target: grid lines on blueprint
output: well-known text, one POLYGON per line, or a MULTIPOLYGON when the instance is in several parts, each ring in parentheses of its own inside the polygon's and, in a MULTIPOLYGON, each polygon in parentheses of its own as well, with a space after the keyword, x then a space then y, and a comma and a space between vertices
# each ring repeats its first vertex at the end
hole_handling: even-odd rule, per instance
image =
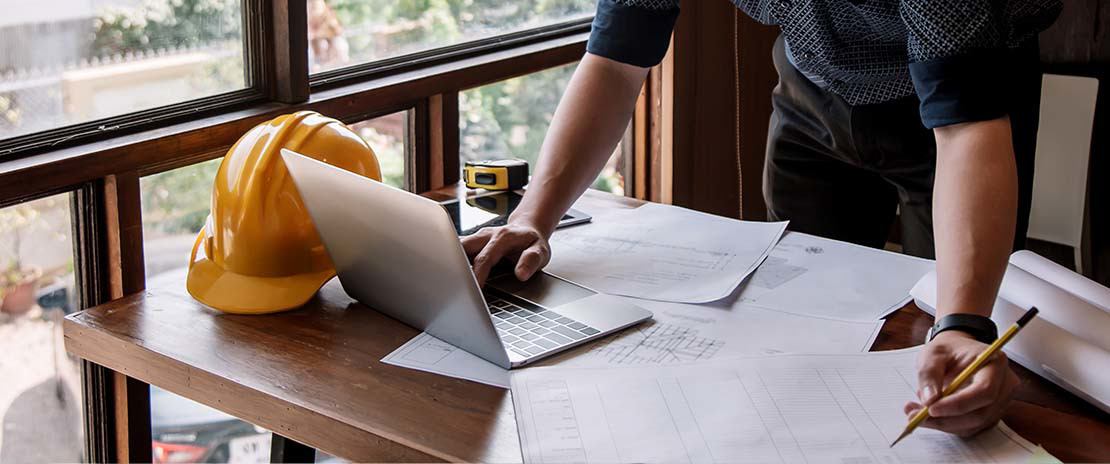
POLYGON ((599 342, 592 352, 605 358, 609 363, 626 365, 682 363, 710 359, 720 351, 726 342, 721 340, 700 336, 697 330, 672 324, 650 322, 629 329, 624 333, 599 342))

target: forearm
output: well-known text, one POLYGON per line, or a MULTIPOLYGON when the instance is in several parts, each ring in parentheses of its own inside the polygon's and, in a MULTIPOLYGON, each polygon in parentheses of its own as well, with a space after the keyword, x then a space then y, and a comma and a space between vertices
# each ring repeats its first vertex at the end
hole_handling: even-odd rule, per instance
POLYGON ((1009 119, 1002 119, 954 125, 936 129, 937 161, 933 206, 933 215, 937 262, 938 290, 937 318, 954 313, 990 314, 1012 248, 1017 210, 1017 177, 1009 119))
POLYGON ((548 236, 564 213, 594 180, 612 153, 628 124, 647 69, 624 64, 587 53, 577 68, 559 104, 545 137, 535 171, 523 200, 512 216, 511 221, 527 221, 548 236))

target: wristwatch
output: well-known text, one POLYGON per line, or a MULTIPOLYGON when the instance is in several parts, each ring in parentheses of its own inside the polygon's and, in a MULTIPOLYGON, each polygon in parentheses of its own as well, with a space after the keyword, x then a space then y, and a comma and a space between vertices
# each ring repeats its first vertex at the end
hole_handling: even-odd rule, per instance
POLYGON ((939 319, 928 332, 927 338, 927 342, 929 342, 942 332, 949 330, 958 330, 966 333, 982 343, 989 344, 995 341, 998 337, 997 327, 993 321, 988 317, 972 314, 950 314, 939 319))

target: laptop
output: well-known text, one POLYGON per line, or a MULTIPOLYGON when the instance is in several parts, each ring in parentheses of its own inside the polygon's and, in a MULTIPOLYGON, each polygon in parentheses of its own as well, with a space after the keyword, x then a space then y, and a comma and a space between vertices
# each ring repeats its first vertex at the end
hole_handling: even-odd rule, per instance
POLYGON ((450 217, 442 206, 427 198, 389 186, 285 149, 280 152, 334 265, 344 290, 359 302, 506 369, 522 366, 650 319, 653 313, 614 296, 602 294, 543 272, 522 283, 509 271, 489 278, 484 290, 479 287, 450 217))

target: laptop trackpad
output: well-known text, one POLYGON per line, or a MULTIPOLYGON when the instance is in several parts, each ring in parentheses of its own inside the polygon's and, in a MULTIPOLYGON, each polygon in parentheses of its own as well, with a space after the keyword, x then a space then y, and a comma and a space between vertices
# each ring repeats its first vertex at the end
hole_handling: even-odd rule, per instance
POLYGON ((593 291, 542 272, 537 272, 532 278, 524 282, 520 281, 511 273, 498 276, 488 281, 487 285, 503 292, 511 294, 547 308, 552 308, 594 295, 593 291))

